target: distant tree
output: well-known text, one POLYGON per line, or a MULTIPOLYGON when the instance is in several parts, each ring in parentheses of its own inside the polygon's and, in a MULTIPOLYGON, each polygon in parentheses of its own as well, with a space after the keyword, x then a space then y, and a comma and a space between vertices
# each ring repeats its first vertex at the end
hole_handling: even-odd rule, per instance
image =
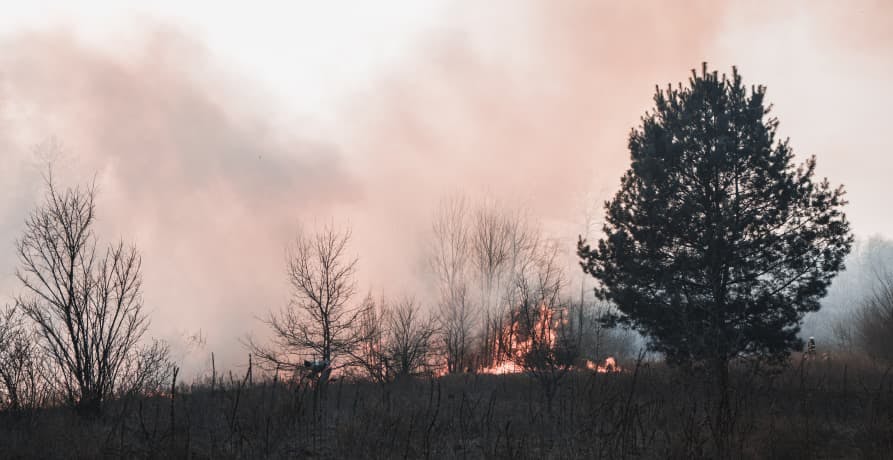
POLYGON ((491 364, 495 354, 495 341, 502 326, 502 312, 497 310, 502 306, 503 283, 508 271, 510 245, 512 237, 509 216, 505 210, 493 205, 483 204, 475 209, 471 219, 469 231, 471 258, 476 270, 476 275, 480 290, 479 313, 482 334, 480 338, 481 349, 479 366, 485 367, 491 364))
POLYGON ((523 209, 501 206, 493 201, 477 206, 472 213, 469 232, 471 255, 471 259, 476 269, 481 295, 480 299, 481 323, 483 330, 480 366, 485 367, 493 364, 498 346, 497 341, 506 324, 504 322, 508 314, 509 297, 515 288, 514 282, 521 271, 536 258, 534 254, 540 242, 541 236, 540 230, 531 223, 523 209))
POLYGON ((447 302, 441 303, 437 318, 437 336, 440 342, 441 352, 444 358, 447 373, 458 373, 471 371, 473 367, 472 358, 472 340, 475 329, 475 311, 474 306, 470 301, 466 287, 462 286, 450 295, 447 302))
POLYGON ((854 315, 853 340, 858 348, 873 359, 893 365, 893 277, 880 279, 873 292, 867 295, 860 303, 854 315))
POLYGON ((471 275, 469 267, 472 254, 469 224, 470 217, 469 206, 464 198, 456 197, 442 202, 437 211, 432 226, 433 237, 429 257, 429 264, 435 276, 438 290, 437 312, 438 336, 442 353, 448 373, 462 372, 471 369, 471 349, 475 331, 477 315, 468 293, 471 275))
POLYGON ((563 270, 559 267, 557 246, 549 244, 538 244, 534 252, 535 257, 523 266, 522 270, 514 277, 512 293, 509 297, 511 308, 497 338, 498 355, 533 376, 540 385, 549 409, 562 379, 572 367, 579 355, 580 345, 579 336, 572 327, 566 304, 562 304, 560 296, 566 282, 563 270))
POLYGON ((477 367, 489 367, 496 358, 497 340, 505 326, 504 322, 508 313, 508 297, 514 288, 514 278, 534 259, 533 254, 542 234, 522 209, 502 205, 494 201, 487 201, 470 205, 463 197, 453 197, 442 202, 434 217, 429 263, 436 280, 439 297, 437 306, 440 335, 439 339, 449 372, 459 372, 477 367))
POLYGON ((386 303, 384 298, 377 302, 370 293, 364 301, 364 306, 361 314, 358 318, 357 325, 359 340, 352 353, 351 365, 362 370, 368 378, 377 383, 386 383, 393 380, 393 367, 387 352, 387 318, 389 313, 386 308, 386 303))
POLYGON ((802 336, 815 336, 820 349, 826 351, 830 348, 851 353, 866 353, 856 339, 860 321, 869 300, 885 290, 884 285, 893 281, 893 241, 879 236, 873 236, 866 239, 857 239, 845 262, 846 269, 839 274, 829 288, 828 294, 822 301, 823 306, 820 311, 807 317, 804 323, 802 336))
POLYGON ((319 367, 318 381, 322 386, 327 382, 334 367, 347 364, 352 353, 362 340, 359 326, 366 304, 350 305, 356 290, 354 280, 357 259, 349 256, 347 252, 351 234, 350 230, 339 231, 330 226, 314 234, 299 233, 294 246, 288 251, 287 271, 292 290, 292 299, 288 305, 277 313, 271 312, 265 321, 273 331, 272 345, 260 345, 250 339, 247 345, 260 360, 262 365, 272 368, 297 371, 305 367, 305 361, 312 363, 311 367, 319 367), (348 361, 338 363, 343 358, 348 361))
POLYGON ((24 293, 17 298, 17 306, 35 325, 40 344, 54 366, 52 376, 66 399, 84 415, 95 415, 101 412, 104 401, 116 391, 122 390, 124 372, 138 357, 138 344, 149 323, 143 311, 141 259, 135 248, 119 243, 112 245, 103 253, 99 252, 93 230, 95 219, 94 188, 57 190, 49 173, 45 203, 34 211, 26 221, 24 236, 16 243, 20 266, 16 273, 24 288, 24 293))
POLYGON ((435 343, 434 338, 438 331, 434 319, 423 316, 420 305, 413 298, 406 298, 392 306, 383 296, 378 302, 368 295, 365 307, 358 323, 360 342, 353 354, 353 365, 362 369, 371 380, 380 383, 386 383, 401 378, 426 374, 434 368, 435 343))
POLYGON ((767 117, 770 108, 764 105, 765 87, 757 86, 748 91, 735 68, 730 78, 707 72, 706 63, 700 75, 693 71, 688 86, 656 91, 654 112, 644 115, 641 126, 632 131, 629 141, 632 165, 622 178, 620 191, 606 205, 605 236, 594 249, 582 238, 577 246, 584 270, 602 283, 597 294, 615 304, 621 313, 617 319, 638 329, 650 339, 650 348, 663 353, 673 363, 701 362, 713 369, 724 395, 728 384, 728 361, 741 355, 779 357, 803 346, 797 335, 804 313, 818 310, 820 300, 850 249, 853 240, 843 211, 844 189, 814 180, 815 157, 796 168, 788 140, 776 141, 777 119, 767 117))
POLYGON ((433 321, 429 318, 423 317, 420 306, 413 298, 406 298, 398 303, 389 313, 387 320, 388 328, 387 335, 388 339, 385 347, 389 362, 393 364, 394 373, 398 378, 418 375, 426 372, 430 369, 433 350, 433 339, 436 329, 433 321))
POLYGON ((49 396, 49 389, 46 384, 46 378, 40 352, 35 342, 36 336, 26 325, 21 313, 14 305, 0 311, 0 411, 7 410, 13 412, 36 408, 44 404, 49 396))

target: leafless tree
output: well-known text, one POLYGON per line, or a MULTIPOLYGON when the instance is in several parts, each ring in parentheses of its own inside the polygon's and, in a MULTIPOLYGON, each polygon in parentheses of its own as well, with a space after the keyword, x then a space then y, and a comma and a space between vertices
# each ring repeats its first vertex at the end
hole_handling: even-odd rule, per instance
POLYGON ((469 267, 471 256, 470 224, 469 207, 465 198, 455 197, 442 202, 436 213, 432 227, 433 233, 433 242, 430 257, 430 264, 437 280, 439 295, 437 304, 439 339, 448 373, 460 372, 471 368, 470 357, 476 317, 468 293, 470 278, 469 267))
POLYGON ((430 260, 431 267, 437 278, 441 298, 450 298, 458 288, 465 285, 467 281, 471 244, 469 233, 469 209, 465 197, 457 196, 442 201, 436 212, 432 226, 433 238, 430 260))
POLYGON ((546 400, 550 405, 561 380, 573 365, 578 356, 579 350, 578 336, 570 326, 567 308, 560 303, 560 296, 565 283, 564 274, 559 265, 557 246, 550 244, 540 244, 536 249, 533 257, 514 278, 514 302, 507 321, 510 327, 504 328, 498 340, 500 354, 528 372, 538 380, 543 390, 546 400))
POLYGON ((408 298, 399 302, 390 312, 388 316, 388 326, 386 348, 388 356, 397 378, 417 375, 427 372, 431 366, 432 340, 436 330, 433 321, 429 318, 423 318, 419 304, 413 298, 408 298))
POLYGON ((893 242, 878 236, 864 240, 858 240, 847 259, 845 271, 834 281, 820 311, 810 317, 808 327, 804 326, 804 336, 815 336, 820 351, 826 351, 830 348, 880 359, 885 353, 884 338, 893 334, 892 327, 885 318, 885 311, 891 316, 893 281, 893 242))
POLYGON ((448 372, 456 372, 475 367, 489 367, 496 358, 499 336, 506 327, 506 321, 513 303, 513 280, 533 262, 542 237, 539 229, 528 217, 523 208, 507 206, 494 200, 489 200, 471 205, 463 197, 453 197, 442 202, 435 216, 433 226, 433 240, 430 263, 437 280, 439 296, 437 306, 440 336, 439 341, 448 372), (471 353, 474 341, 478 342, 477 353, 471 353), (472 356, 477 356, 479 362, 472 363, 472 356), (471 293, 479 287, 478 297, 471 293))
POLYGON ((386 319, 389 313, 386 308, 386 303, 383 298, 377 303, 370 293, 364 302, 364 307, 358 322, 359 343, 352 355, 352 366, 361 368, 369 378, 378 383, 390 382, 393 378, 392 371, 392 364, 386 351, 387 329, 386 319))
POLYGON ((855 325, 853 337, 856 345, 871 358, 882 362, 893 364, 893 278, 886 278, 880 280, 875 290, 864 299, 855 314, 855 325))
POLYGON ((260 345, 249 339, 248 346, 259 359, 261 364, 275 369, 299 371, 307 362, 319 371, 317 383, 324 385, 328 380, 333 369, 350 363, 349 358, 362 341, 358 325, 364 313, 365 304, 351 305, 356 289, 354 276, 358 258, 349 256, 347 252, 351 234, 350 230, 338 231, 330 225, 320 231, 312 234, 300 232, 293 247, 288 251, 287 271, 292 290, 292 299, 288 306, 276 313, 271 312, 265 321, 273 331, 272 345, 260 345))
POLYGON ((363 369, 372 380, 381 383, 390 382, 399 378, 425 374, 435 367, 433 360, 434 350, 434 339, 437 329, 434 320, 429 317, 423 318, 420 306, 413 298, 406 298, 394 305, 389 305, 387 300, 383 298, 376 302, 369 296, 366 301, 367 307, 363 312, 358 325, 361 338, 360 346, 355 349, 353 365, 363 369))
POLYGON ((458 288, 449 298, 448 302, 442 303, 438 316, 438 332, 448 373, 466 372, 472 369, 472 341, 475 325, 474 308, 469 299, 466 288, 463 286, 458 288))
POLYGON ((470 236, 471 240, 472 256, 477 269, 481 288, 481 306, 485 311, 490 309, 494 302, 493 295, 499 292, 499 285, 502 273, 510 257, 511 243, 511 227, 509 223, 509 219, 504 210, 493 204, 485 204, 475 210, 470 236))
POLYGON ((17 298, 17 305, 35 325, 43 349, 54 366, 53 375, 65 398, 83 414, 99 414, 105 401, 119 386, 122 368, 131 360, 148 325, 143 309, 141 290, 140 257, 135 248, 120 243, 110 246, 103 254, 98 249, 92 227, 95 222, 94 187, 56 190, 51 173, 47 177, 47 191, 45 203, 33 212, 26 221, 24 236, 16 243, 20 266, 16 273, 24 288, 24 293, 17 298))
POLYGON ((7 410, 14 412, 33 409, 41 406, 48 400, 50 393, 46 383, 46 375, 41 356, 34 342, 35 337, 32 331, 28 329, 20 313, 14 305, 0 311, 0 411, 7 410))
POLYGON ((504 322, 510 303, 508 297, 514 288, 512 281, 531 262, 533 253, 538 244, 540 233, 530 223, 522 209, 509 207, 490 202, 481 205, 475 209, 471 226, 470 233, 472 259, 475 265, 481 290, 480 308, 482 315, 483 332, 482 345, 483 366, 493 364, 487 360, 494 358, 497 335, 505 328, 504 322))
POLYGON ((180 370, 171 357, 169 345, 165 342, 160 340, 155 340, 138 348, 133 354, 132 358, 128 360, 119 372, 120 381, 119 392, 123 395, 131 394, 146 395, 157 394, 167 390, 170 384, 172 375, 180 370))

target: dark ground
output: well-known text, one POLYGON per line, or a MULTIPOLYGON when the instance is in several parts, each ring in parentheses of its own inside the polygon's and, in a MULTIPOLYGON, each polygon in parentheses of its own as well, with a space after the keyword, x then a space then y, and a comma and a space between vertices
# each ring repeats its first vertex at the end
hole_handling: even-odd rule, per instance
POLYGON ((109 403, 104 418, 83 420, 67 409, 48 409, 31 413, 0 415, 0 458, 84 458, 111 457, 140 458, 426 458, 716 458, 893 458, 893 380, 889 368, 841 359, 804 361, 795 356, 788 367, 778 372, 756 372, 743 366, 734 367, 731 406, 733 422, 726 455, 717 452, 712 391, 702 375, 687 376, 660 363, 626 363, 628 369, 620 374, 573 373, 566 375, 550 410, 537 381, 523 375, 463 375, 399 382, 385 385, 341 380, 330 383, 324 397, 307 385, 268 380, 257 383, 228 376, 224 384, 179 385, 174 396, 127 398, 109 403))

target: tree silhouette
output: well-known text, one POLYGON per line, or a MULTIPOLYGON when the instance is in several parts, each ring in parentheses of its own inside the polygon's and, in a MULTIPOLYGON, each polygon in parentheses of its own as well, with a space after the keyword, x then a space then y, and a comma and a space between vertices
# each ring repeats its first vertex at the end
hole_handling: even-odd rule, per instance
POLYGON ((351 304, 355 291, 355 268, 358 261, 347 253, 351 230, 338 231, 330 225, 318 232, 312 233, 299 232, 294 245, 288 252, 287 270, 292 290, 292 299, 288 306, 277 312, 271 312, 265 321, 273 332, 272 345, 261 345, 249 339, 248 347, 259 359, 262 366, 283 370, 296 370, 308 367, 318 371, 317 382, 324 387, 334 368, 347 363, 337 363, 339 359, 348 357, 362 341, 358 325, 363 316, 366 305, 355 306, 351 304))
POLYGON ((353 352, 353 365, 363 370, 370 379, 378 383, 385 383, 406 377, 426 375, 435 367, 434 359, 436 350, 434 338, 438 331, 433 317, 423 314, 422 305, 410 296, 393 303, 388 301, 384 296, 376 302, 370 294, 366 299, 357 325, 360 342, 353 352))
MULTIPOLYGON (((20 266, 16 274, 26 291, 17 298, 17 306, 34 323, 41 346, 54 366, 52 375, 67 401, 85 415, 97 415, 101 412, 104 401, 116 391, 128 391, 141 383, 148 373, 157 370, 144 368, 145 357, 137 345, 150 323, 143 310, 142 292, 141 259, 136 249, 120 242, 109 246, 104 253, 99 252, 93 230, 95 221, 94 188, 57 190, 50 175, 47 179, 46 202, 34 211, 26 221, 24 236, 16 243, 20 266)), ((150 349, 151 361, 161 363, 167 359, 164 347, 150 349)))
POLYGON ((735 67, 730 77, 707 72, 706 63, 700 75, 693 71, 688 85, 656 90, 654 112, 647 113, 629 138, 632 167, 623 175, 619 192, 606 205, 605 236, 594 249, 581 238, 577 246, 583 269, 602 283, 597 294, 615 303, 620 312, 614 319, 638 329, 650 339, 650 348, 665 354, 670 363, 704 363, 714 370, 722 389, 727 387, 729 359, 744 355, 780 358, 803 345, 797 335, 803 314, 818 310, 820 302, 853 242, 842 207, 846 204, 843 187, 832 188, 826 180, 814 181, 815 157, 796 167, 788 140, 776 140, 778 122, 764 103, 765 87, 755 86, 748 91, 735 67))

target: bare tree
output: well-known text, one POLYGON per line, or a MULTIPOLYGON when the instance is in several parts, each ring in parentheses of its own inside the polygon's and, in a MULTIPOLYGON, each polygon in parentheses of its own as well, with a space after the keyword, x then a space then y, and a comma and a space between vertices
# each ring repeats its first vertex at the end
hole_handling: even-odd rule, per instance
POLYGON ((434 349, 434 338, 437 331, 434 319, 423 318, 420 306, 413 298, 406 298, 393 306, 389 306, 387 300, 383 298, 376 303, 369 295, 366 301, 366 305, 358 325, 361 337, 360 346, 355 349, 353 365, 363 369, 372 380, 381 383, 390 382, 396 379, 424 374, 430 371, 436 365, 433 361, 434 349))
POLYGON ((119 378, 122 382, 119 386, 119 394, 124 395, 132 394, 147 395, 158 394, 167 390, 170 384, 172 376, 180 370, 171 357, 169 345, 164 341, 158 339, 138 348, 130 359, 126 361, 119 373, 119 378))
POLYGON ((874 291, 863 300, 855 315, 855 325, 853 337, 855 344, 871 358, 893 365, 893 278, 880 279, 874 291))
POLYGON ((449 298, 461 287, 467 283, 468 267, 470 256, 471 242, 469 234, 469 211, 466 199, 460 196, 442 201, 436 212, 432 226, 433 234, 433 241, 430 259, 430 265, 437 278, 441 297, 445 299, 449 298))
POLYGON ((436 213, 432 227, 434 237, 430 257, 430 265, 437 279, 439 294, 438 306, 439 338, 448 373, 460 372, 471 368, 470 351, 475 325, 475 318, 468 294, 469 274, 469 264, 471 257, 471 242, 469 234, 469 209, 466 200, 462 197, 455 197, 442 202, 436 213))
POLYGON ((419 304, 413 298, 407 298, 398 303, 388 316, 388 339, 386 345, 387 354, 393 366, 395 376, 399 378, 422 374, 430 369, 432 349, 432 338, 436 331, 433 321, 429 318, 423 318, 419 304))
POLYGON ((559 297, 565 284, 564 274, 559 266, 557 246, 542 243, 534 252, 534 256, 514 278, 514 303, 507 321, 510 327, 504 328, 498 340, 500 354, 534 376, 540 384, 547 402, 551 405, 561 380, 573 365, 579 354, 579 343, 578 336, 570 325, 567 308, 561 305, 559 297))
POLYGON ((474 308, 469 299, 466 288, 463 286, 458 288, 450 297, 448 302, 442 303, 438 315, 438 332, 448 374, 470 371, 472 367, 471 357, 472 353, 471 347, 475 324, 474 308))
POLYGON ((103 402, 118 388, 120 371, 134 356, 138 342, 146 331, 148 320, 144 314, 141 290, 140 257, 135 248, 120 243, 111 246, 103 253, 99 253, 93 230, 95 220, 94 187, 57 190, 49 173, 46 181, 48 190, 45 203, 27 218, 24 236, 16 243, 20 266, 16 273, 26 291, 17 298, 17 304, 34 323, 43 349, 54 366, 53 376, 65 398, 83 414, 95 415, 101 411, 103 402))
POLYGON ((392 380, 392 364, 386 351, 387 329, 386 321, 388 314, 385 301, 382 297, 381 302, 376 302, 370 293, 364 302, 364 307, 358 321, 359 344, 355 349, 352 356, 352 364, 362 369, 370 379, 378 383, 384 383, 392 380))
POLYGON ((481 288, 481 306, 487 315, 494 303, 498 303, 498 299, 493 300, 493 295, 499 292, 499 285, 503 270, 510 256, 511 244, 511 228, 508 217, 498 206, 490 204, 481 206, 475 210, 470 236, 471 240, 472 257, 477 269, 481 288))
POLYGON ((808 316, 803 329, 802 336, 815 336, 820 350, 826 351, 831 348, 849 353, 859 353, 867 355, 874 355, 877 360, 883 353, 883 347, 869 346, 872 342, 882 345, 884 334, 893 334, 893 328, 884 333, 884 315, 885 305, 893 305, 887 298, 893 285, 893 241, 877 236, 862 240, 857 240, 852 251, 846 261, 846 269, 834 281, 820 311, 808 316), (869 348, 875 349, 869 353, 869 348))
POLYGON ((362 340, 358 327, 366 305, 352 306, 351 302, 356 290, 354 277, 357 259, 346 254, 351 235, 350 230, 338 231, 329 226, 314 234, 299 233, 294 246, 288 252, 287 271, 292 290, 292 299, 288 306, 276 313, 271 312, 265 321, 273 331, 272 345, 261 346, 250 340, 248 346, 264 364, 271 368, 296 371, 306 365, 318 371, 318 383, 325 385, 335 367, 350 364, 349 358, 362 340))
POLYGON ((46 384, 46 376, 42 365, 41 356, 34 342, 34 334, 26 326, 23 318, 15 306, 0 311, 0 411, 5 410, 16 412, 37 408, 44 404, 49 396, 49 389, 46 384))
POLYGON ((511 307, 517 299, 512 298, 515 288, 513 281, 535 261, 542 236, 539 228, 533 224, 523 209, 509 206, 490 200, 470 206, 463 197, 455 197, 442 202, 435 216, 433 226, 433 240, 430 263, 438 283, 439 299, 437 305, 441 351, 444 355, 448 372, 457 372, 476 367, 490 367, 497 358, 500 334, 505 330, 511 307), (473 339, 479 342, 478 353, 471 353, 473 339), (479 289, 479 298, 471 293, 475 286, 479 289), (479 362, 471 363, 474 354, 479 358, 479 362))
POLYGON ((485 203, 475 209, 470 234, 472 259, 476 266, 481 290, 480 306, 483 326, 482 348, 483 366, 489 366, 496 353, 496 342, 498 335, 505 327, 504 321, 511 303, 509 298, 514 287, 512 282, 531 260, 533 252, 538 245, 540 235, 538 230, 532 226, 521 209, 500 206, 494 203, 485 203))

